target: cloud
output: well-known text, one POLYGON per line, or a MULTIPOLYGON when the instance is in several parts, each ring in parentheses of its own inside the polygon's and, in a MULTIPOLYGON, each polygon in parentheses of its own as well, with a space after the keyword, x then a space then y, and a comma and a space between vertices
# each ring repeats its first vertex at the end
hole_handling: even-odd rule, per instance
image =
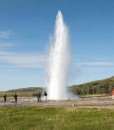
POLYGON ((100 66, 107 66, 114 65, 114 63, 113 62, 105 61, 94 61, 92 62, 86 62, 81 64, 85 65, 89 65, 100 66))
POLYGON ((45 63, 46 56, 44 55, 39 55, 35 53, 18 53, 10 52, 6 52, 2 51, 4 52, 0 52, 0 63, 4 63, 15 67, 28 68, 40 68, 44 67, 45 63))
POLYGON ((108 70, 114 70, 114 62, 110 61, 90 61, 88 62, 79 62, 75 63, 75 68, 77 68, 83 71, 99 71, 102 70, 100 71, 105 70, 103 71, 108 70))
POLYGON ((101 70, 106 71, 108 71, 113 70, 114 72, 114 67, 95 67, 97 68, 91 67, 82 67, 81 69, 84 71, 103 71, 101 70))
POLYGON ((7 30, 3 31, 5 30, 0 30, 0 38, 7 39, 13 37, 14 37, 14 35, 12 31, 11 30, 7 30))
POLYGON ((12 42, 2 42, 1 44, 0 42, 0 47, 11 47, 16 46, 16 44, 12 42))
POLYGON ((75 63, 76 65, 83 66, 113 66, 114 64, 114 62, 108 61, 91 61, 93 62, 89 61, 91 62, 81 62, 75 63))

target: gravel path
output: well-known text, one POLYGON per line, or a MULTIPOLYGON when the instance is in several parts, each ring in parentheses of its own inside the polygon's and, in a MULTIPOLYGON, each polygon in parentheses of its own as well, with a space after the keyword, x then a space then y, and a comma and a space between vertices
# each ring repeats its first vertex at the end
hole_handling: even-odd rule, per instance
POLYGON ((82 108, 114 108, 114 100, 111 99, 111 97, 103 97, 97 98, 99 97, 85 98, 78 98, 74 100, 48 100, 46 103, 45 101, 37 102, 37 99, 35 98, 24 98, 20 97, 19 99, 18 97, 18 103, 14 103, 12 99, 10 99, 5 103, 4 103, 2 98, 0 98, 0 106, 16 106, 14 105, 19 106, 31 106, 46 107, 67 107, 82 108))

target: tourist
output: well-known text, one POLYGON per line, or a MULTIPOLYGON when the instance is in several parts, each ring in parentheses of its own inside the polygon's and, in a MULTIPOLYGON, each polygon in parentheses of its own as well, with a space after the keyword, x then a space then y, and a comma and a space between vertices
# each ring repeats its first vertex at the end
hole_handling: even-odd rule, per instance
POLYGON ((41 92, 37 92, 39 93, 36 93, 38 103, 40 101, 41 103, 41 92))
POLYGON ((15 101, 16 104, 17 102, 17 96, 16 92, 13 96, 15 101))
POLYGON ((44 95, 44 101, 47 101, 47 92, 45 90, 44 95))
POLYGON ((5 93, 3 97, 4 99, 4 103, 6 103, 7 97, 7 95, 5 93))

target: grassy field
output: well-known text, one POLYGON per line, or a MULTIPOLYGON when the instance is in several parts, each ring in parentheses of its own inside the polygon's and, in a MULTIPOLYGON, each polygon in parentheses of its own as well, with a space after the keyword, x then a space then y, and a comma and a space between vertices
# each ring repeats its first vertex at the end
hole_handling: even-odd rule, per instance
POLYGON ((6 106, 8 107, 3 106, 5 107, 0 107, 0 130, 114 130, 114 109, 84 109, 66 108, 56 108, 52 107, 48 108, 30 107, 6 106))
MULTIPOLYGON (((33 97, 33 94, 36 92, 16 92, 19 98, 20 97, 33 97)), ((14 96, 14 92, 7 92, 6 95, 7 93, 7 97, 12 97, 13 94, 14 96)), ((0 97, 3 97, 4 93, 0 92, 0 97)))

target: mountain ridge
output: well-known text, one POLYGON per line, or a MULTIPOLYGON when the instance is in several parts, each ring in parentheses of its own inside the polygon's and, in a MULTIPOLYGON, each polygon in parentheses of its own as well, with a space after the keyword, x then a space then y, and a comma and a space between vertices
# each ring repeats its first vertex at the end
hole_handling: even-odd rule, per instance
POLYGON ((70 91, 74 94, 79 95, 94 94, 111 94, 112 89, 114 89, 114 76, 110 77, 105 79, 93 81, 77 85, 73 85, 70 87, 70 91))

